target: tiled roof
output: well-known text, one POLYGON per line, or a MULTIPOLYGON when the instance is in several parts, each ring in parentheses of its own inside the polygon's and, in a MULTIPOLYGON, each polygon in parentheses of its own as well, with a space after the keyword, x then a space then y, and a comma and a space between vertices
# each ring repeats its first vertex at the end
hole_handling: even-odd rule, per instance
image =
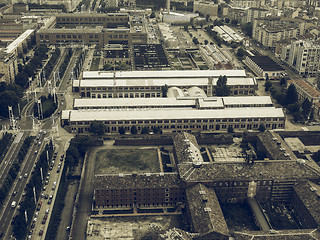
POLYGON ((180 180, 177 173, 152 173, 138 174, 134 173, 132 174, 119 174, 95 175, 94 182, 94 188, 97 189, 137 189, 158 188, 174 188, 172 187, 180 188, 180 180))
POLYGON ((207 188, 201 184, 197 184, 193 186, 186 189, 186 196, 191 217, 193 228, 194 226, 194 231, 203 234, 207 234, 211 232, 216 232, 225 235, 229 236, 229 231, 218 200, 214 190, 211 188, 207 188))

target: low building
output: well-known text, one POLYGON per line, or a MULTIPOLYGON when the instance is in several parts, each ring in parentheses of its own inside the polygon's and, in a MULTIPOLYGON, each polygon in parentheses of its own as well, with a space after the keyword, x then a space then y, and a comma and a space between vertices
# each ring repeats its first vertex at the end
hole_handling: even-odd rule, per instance
POLYGON ((268 56, 246 56, 245 63, 257 76, 262 77, 268 77, 273 79, 276 78, 280 78, 285 72, 285 70, 268 56))
POLYGON ((176 87, 187 90, 193 87, 198 87, 204 91, 209 97, 215 95, 215 89, 219 76, 227 76, 227 84, 230 89, 231 95, 238 96, 249 95, 253 95, 257 87, 257 81, 253 78, 247 78, 244 70, 217 70, 173 71, 144 71, 118 72, 114 73, 110 72, 97 71, 83 72, 83 76, 82 79, 73 81, 73 92, 79 92, 81 97, 98 98, 128 97, 133 98, 138 98, 163 97, 163 87, 176 87))
POLYGON ((106 175, 95 175, 94 179, 93 210, 106 209, 112 210, 113 209, 132 209, 135 205, 138 209, 159 208, 172 208, 178 206, 184 202, 184 194, 180 184, 178 173, 149 173, 139 174, 135 173, 129 174, 123 174, 106 175))
POLYGON ((258 130, 260 124, 264 124, 267 129, 284 129, 285 125, 285 117, 281 108, 267 107, 237 108, 215 109, 173 109, 148 109, 118 110, 110 109, 98 110, 94 109, 90 110, 67 110, 62 112, 62 124, 69 132, 82 133, 89 133, 90 124, 94 121, 103 122, 106 126, 106 133, 118 133, 119 128, 125 128, 126 131, 130 131, 131 127, 135 125, 139 132, 146 126, 150 129, 159 127, 164 132, 175 132, 186 131, 190 132, 209 131, 222 131, 227 132, 228 128, 232 127, 235 131, 258 130))

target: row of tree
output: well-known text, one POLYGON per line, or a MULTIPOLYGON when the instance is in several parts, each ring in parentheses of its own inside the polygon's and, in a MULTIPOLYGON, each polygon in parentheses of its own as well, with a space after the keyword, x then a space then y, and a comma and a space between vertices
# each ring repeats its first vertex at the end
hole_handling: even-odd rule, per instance
POLYGON ((36 73, 36 70, 42 67, 43 65, 42 61, 46 59, 47 59, 47 55, 48 49, 46 45, 40 45, 39 49, 35 49, 34 55, 32 59, 25 65, 24 66, 20 65, 18 66, 19 70, 18 68, 19 73, 15 76, 15 83, 19 85, 23 89, 27 87, 29 82, 29 77, 34 77, 36 73))
POLYGON ((59 69, 59 73, 61 77, 62 78, 66 70, 67 66, 68 66, 72 56, 73 52, 71 48, 69 48, 66 50, 67 52, 63 62, 60 66, 59 69))
POLYGON ((8 118, 8 106, 12 106, 14 110, 14 113, 17 108, 18 108, 18 104, 22 103, 21 102, 21 99, 23 95, 23 91, 21 87, 18 85, 13 83, 8 85, 4 82, 0 82, 0 116, 6 118, 8 118))
POLYGON ((12 134, 7 132, 5 133, 4 134, 0 140, 0 154, 1 158, 0 156, 1 161, 0 162, 2 161, 2 156, 3 158, 6 152, 7 152, 7 148, 11 142, 12 136, 12 134))
POLYGON ((8 172, 8 174, 6 178, 3 182, 0 188, 0 202, 2 203, 5 199, 7 196, 12 186, 12 184, 16 178, 18 173, 20 169, 21 163, 22 163, 31 144, 33 140, 33 137, 29 136, 24 141, 18 153, 17 159, 14 161, 11 167, 8 172))
POLYGON ((46 74, 48 76, 50 76, 54 67, 56 64, 58 59, 59 59, 61 52, 59 48, 55 48, 55 50, 52 54, 50 59, 47 63, 43 70, 46 74))
POLYGON ((39 159, 35 165, 34 172, 33 172, 29 182, 26 186, 25 196, 22 202, 21 200, 19 211, 17 215, 13 219, 12 223, 13 231, 13 235, 19 240, 25 239, 27 233, 28 227, 32 220, 32 217, 36 207, 36 202, 34 198, 34 192, 36 195, 36 199, 37 201, 40 197, 41 190, 44 183, 44 178, 47 174, 49 166, 49 159, 51 159, 54 152, 52 140, 45 147, 40 156, 39 159))

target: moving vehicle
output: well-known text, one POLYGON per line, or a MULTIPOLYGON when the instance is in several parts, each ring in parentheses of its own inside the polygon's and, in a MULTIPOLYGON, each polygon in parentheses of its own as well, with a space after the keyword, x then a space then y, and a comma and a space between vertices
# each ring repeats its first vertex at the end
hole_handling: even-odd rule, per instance
POLYGON ((13 201, 11 205, 12 208, 15 208, 17 203, 15 202, 17 201, 13 201))

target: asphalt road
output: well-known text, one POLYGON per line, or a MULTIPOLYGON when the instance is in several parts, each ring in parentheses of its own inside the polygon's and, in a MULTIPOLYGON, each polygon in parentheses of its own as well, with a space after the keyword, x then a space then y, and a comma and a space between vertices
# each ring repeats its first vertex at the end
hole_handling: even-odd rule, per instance
MULTIPOLYGON (((11 222, 17 210, 17 207, 12 208, 11 205, 13 201, 16 201, 17 205, 19 204, 23 196, 24 189, 30 178, 36 160, 39 156, 44 146, 44 138, 46 137, 42 133, 39 139, 36 144, 32 144, 28 152, 25 157, 25 159, 22 164, 18 175, 12 186, 11 190, 8 197, 5 202, 2 209, 3 209, 0 216, 0 232, 4 233, 4 239, 9 239, 12 233, 11 222), (38 141, 41 142, 41 145, 38 144, 38 141), (37 151, 37 154, 34 152, 37 151)), ((13 161, 14 158, 10 160, 13 161)))

